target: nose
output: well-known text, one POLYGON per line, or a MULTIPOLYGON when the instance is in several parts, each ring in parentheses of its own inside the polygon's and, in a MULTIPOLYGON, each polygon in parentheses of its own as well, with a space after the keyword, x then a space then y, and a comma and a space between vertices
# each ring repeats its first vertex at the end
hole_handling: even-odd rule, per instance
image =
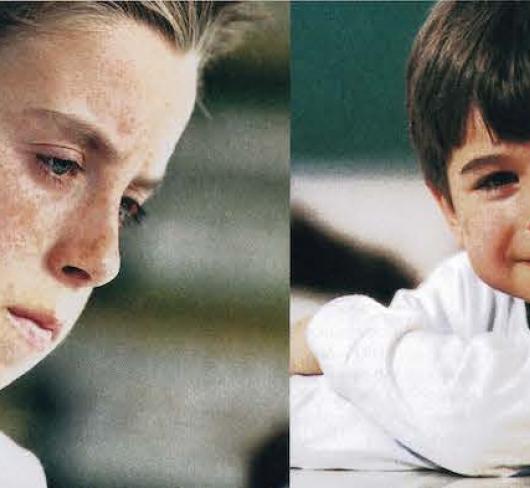
POLYGON ((47 267, 57 280, 66 285, 73 288, 88 287, 94 288, 106 284, 117 276, 120 266, 118 209, 108 204, 98 205, 92 201, 77 211, 64 218, 68 221, 61 226, 61 230, 46 255, 46 263, 47 267))

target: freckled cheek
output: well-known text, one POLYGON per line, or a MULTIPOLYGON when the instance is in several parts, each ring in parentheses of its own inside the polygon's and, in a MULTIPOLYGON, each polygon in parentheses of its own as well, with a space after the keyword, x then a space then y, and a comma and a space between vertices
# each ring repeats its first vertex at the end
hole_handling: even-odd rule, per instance
POLYGON ((464 221, 463 227, 465 247, 469 254, 473 254, 482 260, 486 260, 490 263, 498 262, 502 262, 510 251, 515 228, 513 218, 509 209, 503 208, 498 208, 485 205, 476 207, 464 221))
POLYGON ((34 259, 43 254, 50 237, 53 233, 54 224, 50 210, 50 203, 46 201, 43 194, 37 189, 32 181, 0 166, 0 181, 3 181, 3 197, 0 201, 0 214, 1 218, 0 233, 0 258, 4 263, 15 260, 20 267, 20 260, 34 259))

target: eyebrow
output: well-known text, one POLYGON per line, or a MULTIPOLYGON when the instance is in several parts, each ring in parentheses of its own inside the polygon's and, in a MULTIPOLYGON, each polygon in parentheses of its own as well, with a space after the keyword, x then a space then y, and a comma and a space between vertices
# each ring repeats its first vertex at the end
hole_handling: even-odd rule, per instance
POLYGON ((460 171, 461 175, 472 172, 482 167, 500 162, 506 160, 506 155, 496 153, 498 154, 489 154, 473 158, 464 165, 460 171))
POLYGON ((82 147, 99 150, 113 158, 117 158, 119 153, 116 146, 106 134, 99 128, 76 115, 43 108, 30 108, 23 111, 24 115, 31 115, 52 123, 71 138, 82 147))
MULTIPOLYGON (((112 158, 117 158, 119 153, 115 146, 107 135, 102 132, 99 128, 75 115, 48 109, 40 108, 31 108, 24 111, 25 115, 33 115, 52 122, 61 130, 71 137, 79 144, 84 147, 95 149, 102 151, 112 158)), ((140 176, 132 181, 129 186, 144 191, 150 195, 156 192, 163 182, 163 178, 152 178, 140 176)))

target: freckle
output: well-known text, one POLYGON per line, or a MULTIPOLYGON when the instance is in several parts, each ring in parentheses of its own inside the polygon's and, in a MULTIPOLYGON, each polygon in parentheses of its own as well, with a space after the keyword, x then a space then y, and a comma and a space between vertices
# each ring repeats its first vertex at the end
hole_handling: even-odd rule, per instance
POLYGON ((130 134, 133 132, 136 125, 136 120, 133 114, 125 112, 123 116, 119 118, 119 121, 117 129, 120 134, 130 134))

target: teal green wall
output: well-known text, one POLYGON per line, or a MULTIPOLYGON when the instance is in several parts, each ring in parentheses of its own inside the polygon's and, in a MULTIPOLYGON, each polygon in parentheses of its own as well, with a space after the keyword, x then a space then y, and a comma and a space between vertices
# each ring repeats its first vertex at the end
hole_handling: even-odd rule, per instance
POLYGON ((347 164, 361 160, 399 157, 412 160, 412 153, 408 141, 404 91, 404 82, 406 59, 415 35, 430 9, 431 2, 293 2, 291 8, 291 144, 293 167, 309 160, 316 164, 347 164))

